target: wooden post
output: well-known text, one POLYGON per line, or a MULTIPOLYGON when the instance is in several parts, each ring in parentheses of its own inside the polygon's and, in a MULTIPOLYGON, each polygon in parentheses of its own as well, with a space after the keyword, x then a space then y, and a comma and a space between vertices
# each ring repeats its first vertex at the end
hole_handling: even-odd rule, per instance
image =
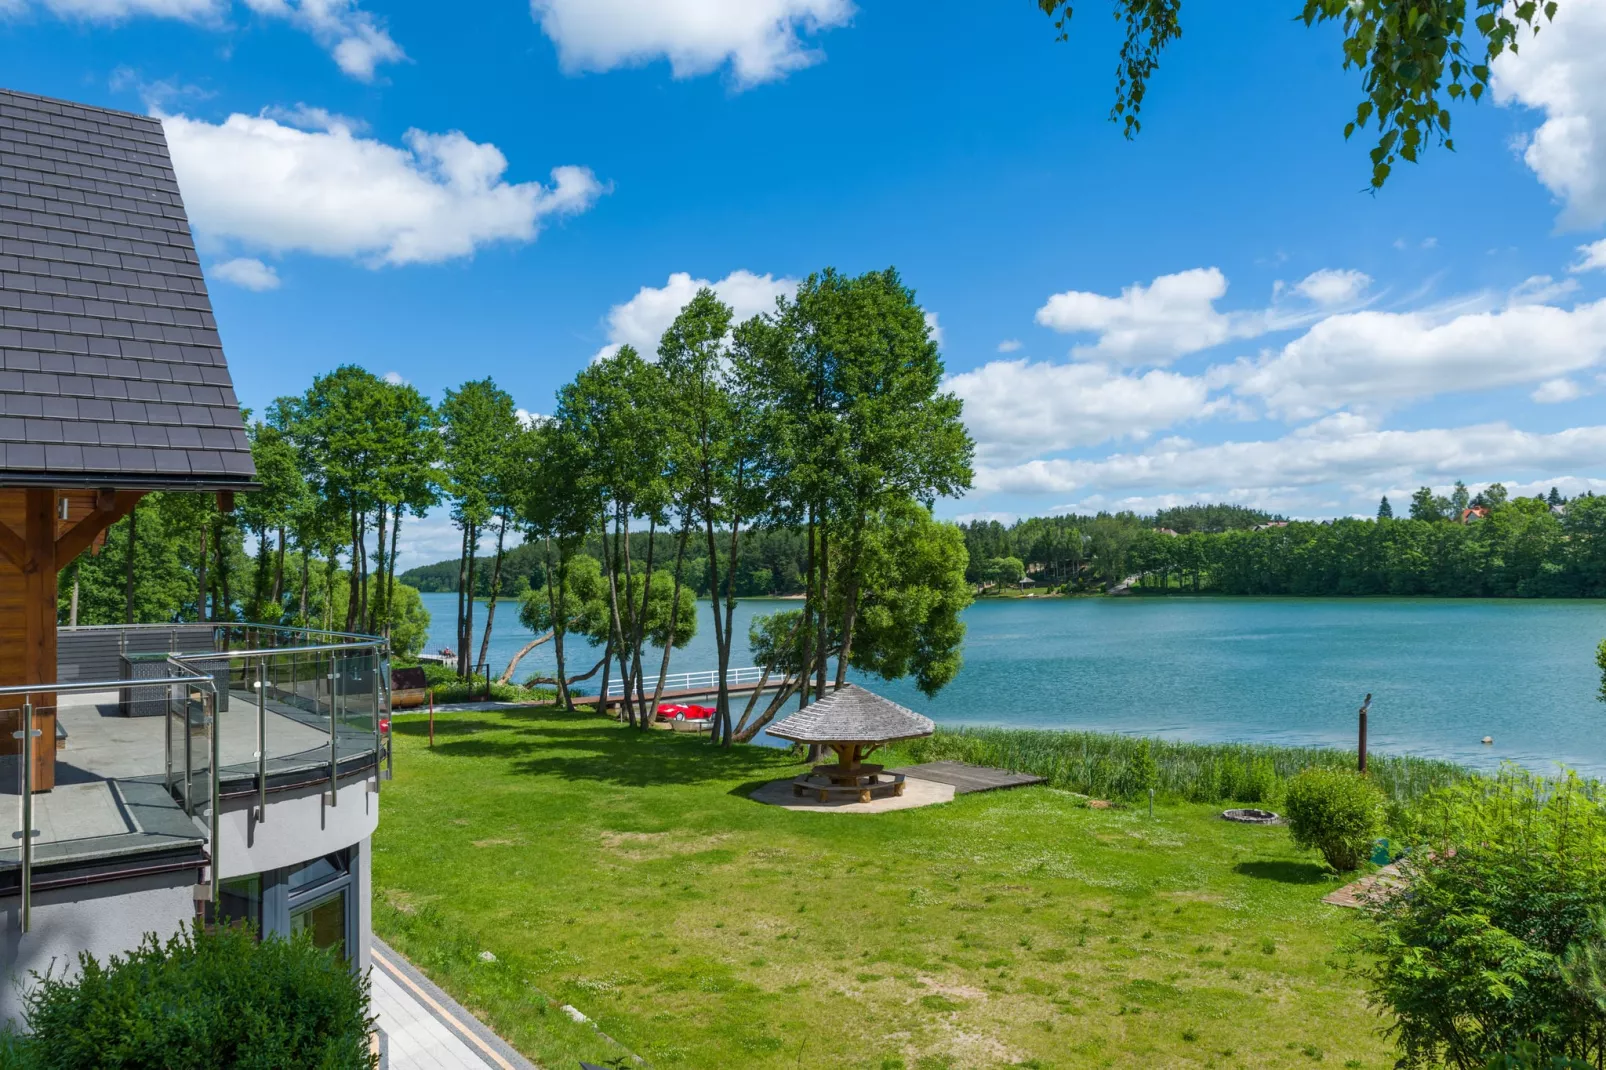
POLYGON ((1359 712, 1358 772, 1364 776, 1367 772, 1367 724, 1368 712, 1372 697, 1371 693, 1367 693, 1359 712))

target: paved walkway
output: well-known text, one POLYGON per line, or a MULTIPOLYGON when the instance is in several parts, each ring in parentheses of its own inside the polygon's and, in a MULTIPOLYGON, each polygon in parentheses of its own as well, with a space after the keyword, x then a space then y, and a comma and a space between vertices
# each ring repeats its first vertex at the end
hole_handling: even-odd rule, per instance
POLYGON ((373 1007, 386 1038, 389 1070, 538 1070, 408 963, 404 958, 376 937, 372 942, 373 967, 371 977, 373 1007))

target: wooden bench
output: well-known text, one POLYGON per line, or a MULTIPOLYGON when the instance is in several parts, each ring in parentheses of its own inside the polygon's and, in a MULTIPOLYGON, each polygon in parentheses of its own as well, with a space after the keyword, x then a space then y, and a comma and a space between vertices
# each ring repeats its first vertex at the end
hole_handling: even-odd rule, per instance
POLYGON ((821 783, 815 774, 811 773, 796 777, 793 782, 793 796, 815 795, 820 803, 830 802, 833 798, 849 798, 862 803, 870 803, 874 798, 887 797, 901 797, 905 790, 905 779, 902 773, 873 775, 868 778, 869 783, 847 784, 838 784, 827 781, 821 783))

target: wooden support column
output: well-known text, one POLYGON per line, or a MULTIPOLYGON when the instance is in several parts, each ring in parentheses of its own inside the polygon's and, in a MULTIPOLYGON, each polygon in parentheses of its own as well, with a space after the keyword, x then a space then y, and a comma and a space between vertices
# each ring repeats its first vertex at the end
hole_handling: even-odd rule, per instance
MULTIPOLYGON (((24 567, 23 630, 23 684, 52 683, 57 680, 57 557, 56 552, 57 492, 51 489, 30 489, 25 492, 23 540, 28 559, 24 567)), ((35 709, 32 727, 42 733, 34 742, 33 784, 36 791, 52 790, 55 782, 56 728, 56 693, 46 692, 31 696, 35 709)))

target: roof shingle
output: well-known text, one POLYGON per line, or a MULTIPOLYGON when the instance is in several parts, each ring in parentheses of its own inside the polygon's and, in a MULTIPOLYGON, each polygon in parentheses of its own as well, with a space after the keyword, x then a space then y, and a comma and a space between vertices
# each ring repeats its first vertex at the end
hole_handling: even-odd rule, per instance
POLYGON ((833 694, 806 707, 767 729, 769 735, 802 743, 883 743, 928 736, 934 731, 934 721, 854 684, 847 684, 833 694))
POLYGON ((250 486, 255 472, 161 124, 152 118, 0 89, 0 415, 0 433, 0 485, 105 485, 137 489, 171 487, 206 489, 250 486))

